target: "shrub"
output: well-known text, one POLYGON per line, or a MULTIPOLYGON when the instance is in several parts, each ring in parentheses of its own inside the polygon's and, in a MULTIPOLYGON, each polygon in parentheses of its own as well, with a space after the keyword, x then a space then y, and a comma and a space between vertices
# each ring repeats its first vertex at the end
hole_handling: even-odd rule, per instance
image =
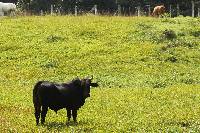
POLYGON ((172 30, 165 30, 163 33, 163 37, 166 39, 173 40, 171 39, 176 39, 177 37, 174 31, 172 30))

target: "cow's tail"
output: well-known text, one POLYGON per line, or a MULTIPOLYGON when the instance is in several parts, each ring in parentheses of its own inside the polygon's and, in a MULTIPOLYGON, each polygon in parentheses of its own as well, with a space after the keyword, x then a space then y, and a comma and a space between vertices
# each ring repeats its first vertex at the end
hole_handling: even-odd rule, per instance
POLYGON ((34 115, 35 113, 36 122, 37 126, 39 124, 39 120, 41 111, 41 103, 39 97, 39 93, 38 92, 42 83, 43 83, 43 81, 39 81, 39 83, 38 81, 34 87, 33 92, 33 102, 35 110, 35 111, 34 115))
POLYGON ((36 83, 33 90, 33 101, 34 105, 40 102, 39 101, 38 91, 40 87, 40 86, 43 82, 44 81, 40 81, 36 83))

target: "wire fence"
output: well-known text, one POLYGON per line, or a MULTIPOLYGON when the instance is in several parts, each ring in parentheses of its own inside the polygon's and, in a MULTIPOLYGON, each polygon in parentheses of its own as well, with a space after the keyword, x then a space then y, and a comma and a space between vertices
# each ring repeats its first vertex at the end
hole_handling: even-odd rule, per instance
MULTIPOLYGON (((21 13, 25 15, 48 15, 46 14, 55 15, 75 15, 75 16, 88 14, 101 15, 105 15, 124 16, 151 16, 152 14, 153 8, 154 10, 155 5, 135 6, 130 5, 126 6, 122 5, 117 5, 117 7, 116 8, 106 9, 102 9, 97 6, 99 5, 94 5, 86 7, 82 7, 77 5, 71 8, 65 9, 61 6, 51 5, 50 6, 46 11, 40 10, 38 14, 38 11, 37 13, 31 10, 27 10, 21 13)), ((191 2, 191 4, 190 5, 186 7, 185 5, 181 4, 172 4, 166 7, 166 15, 167 15, 171 17, 181 16, 179 15, 185 16, 200 17, 200 1, 198 2, 191 2)))

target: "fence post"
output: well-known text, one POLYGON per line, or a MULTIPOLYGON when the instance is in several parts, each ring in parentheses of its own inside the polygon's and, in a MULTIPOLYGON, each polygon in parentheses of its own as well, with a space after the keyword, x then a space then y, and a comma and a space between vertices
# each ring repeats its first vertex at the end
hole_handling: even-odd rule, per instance
POLYGON ((140 6, 138 6, 137 9, 137 16, 140 16, 141 15, 140 6))
POLYGON ((172 5, 170 5, 170 19, 172 16, 172 5))
POLYGON ((192 7, 192 17, 196 16, 194 14, 194 8, 195 4, 193 0, 191 1, 192 7))
POLYGON ((151 16, 151 7, 152 6, 148 5, 148 16, 151 16))
POLYGON ((94 13, 96 16, 98 12, 97 11, 97 5, 94 5, 94 13))
POLYGON ((200 17, 200 8, 198 8, 198 17, 200 17))
POLYGON ((61 7, 58 7, 57 10, 58 15, 61 15, 61 7))
POLYGON ((53 5, 51 5, 51 15, 53 15, 53 5))
POLYGON ((76 17, 78 13, 77 12, 77 6, 75 6, 75 15, 76 17))
POLYGON ((121 5, 118 5, 118 16, 121 16, 121 5))
POLYGON ((40 11, 40 12, 41 17, 42 16, 44 15, 43 10, 40 11))
POLYGON ((177 5, 177 16, 181 15, 180 14, 180 8, 178 3, 177 5))
POLYGON ((131 7, 129 7, 128 12, 129 12, 129 16, 133 15, 131 13, 131 7))
POLYGON ((122 6, 121 14, 124 16, 125 14, 124 10, 124 6, 122 6))

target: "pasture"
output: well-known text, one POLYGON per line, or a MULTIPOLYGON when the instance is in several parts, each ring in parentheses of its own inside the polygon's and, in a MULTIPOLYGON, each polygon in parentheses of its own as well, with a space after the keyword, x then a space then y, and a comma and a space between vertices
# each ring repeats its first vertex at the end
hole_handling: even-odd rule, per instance
POLYGON ((170 18, 129 17, 77 16, 30 16, 32 17, 0 18, 0 107, 0 132, 114 132, 200 132, 200 22, 199 18, 184 17, 170 18), (49 111, 44 125, 36 126, 34 115, 32 99, 32 90, 35 83, 39 80, 46 80, 58 82, 65 82, 71 80, 76 77, 94 76, 94 81, 99 81, 100 87, 91 90, 91 97, 86 100, 86 104, 78 111, 78 124, 71 122, 65 126, 66 112, 64 109, 57 112, 49 111))

